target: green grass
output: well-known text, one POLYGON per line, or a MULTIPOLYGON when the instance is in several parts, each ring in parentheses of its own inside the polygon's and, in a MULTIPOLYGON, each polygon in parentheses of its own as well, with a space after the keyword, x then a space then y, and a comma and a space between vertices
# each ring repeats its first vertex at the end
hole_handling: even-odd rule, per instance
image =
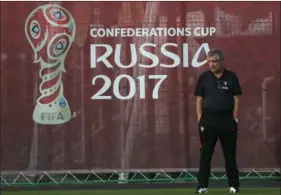
MULTIPOLYGON (((24 191, 4 192, 3 195, 184 195, 193 194, 194 190, 194 189, 187 188, 189 189, 178 188, 180 189, 168 189, 138 190, 87 190, 83 191, 79 190, 66 191, 68 190, 54 191, 24 191)), ((280 188, 248 188, 246 189, 241 189, 241 193, 238 194, 240 195, 280 195, 280 188)), ((214 188, 214 189, 210 188, 208 194, 215 195, 222 195, 229 194, 229 192, 227 188, 219 189, 214 188)))

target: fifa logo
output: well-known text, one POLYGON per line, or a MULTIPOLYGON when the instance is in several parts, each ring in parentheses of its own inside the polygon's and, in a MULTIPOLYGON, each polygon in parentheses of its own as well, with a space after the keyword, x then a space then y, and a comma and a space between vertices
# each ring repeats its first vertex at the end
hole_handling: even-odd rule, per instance
POLYGON ((67 100, 64 96, 64 86, 62 80, 63 73, 66 72, 65 67, 65 59, 73 41, 75 36, 76 30, 75 22, 71 14, 64 8, 58 5, 52 4, 42 5, 31 12, 28 17, 25 24, 25 34, 28 41, 29 42, 34 53, 34 59, 33 63, 39 63, 40 65, 39 76, 41 80, 39 90, 40 95, 37 99, 35 108, 33 114, 33 120, 40 124, 62 124, 69 121, 71 118, 71 111, 67 100))

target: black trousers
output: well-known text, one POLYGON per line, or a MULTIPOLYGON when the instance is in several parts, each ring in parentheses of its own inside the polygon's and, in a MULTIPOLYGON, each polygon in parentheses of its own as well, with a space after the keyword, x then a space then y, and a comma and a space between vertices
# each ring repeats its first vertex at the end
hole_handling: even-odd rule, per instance
POLYGON ((222 114, 209 114, 203 113, 203 114, 199 122, 199 126, 200 156, 200 164, 198 178, 199 186, 208 188, 211 166, 211 162, 217 140, 219 139, 222 147, 223 153, 225 160, 225 166, 226 172, 228 179, 229 186, 235 187, 239 187, 239 173, 237 168, 236 157, 237 131, 237 124, 232 115, 232 113, 222 114))

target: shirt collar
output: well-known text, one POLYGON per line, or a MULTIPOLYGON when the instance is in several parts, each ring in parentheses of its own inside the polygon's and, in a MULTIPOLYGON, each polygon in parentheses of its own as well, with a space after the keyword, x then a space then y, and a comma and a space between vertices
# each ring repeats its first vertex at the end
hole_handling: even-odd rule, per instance
POLYGON ((209 72, 213 78, 218 79, 224 78, 223 77, 227 74, 228 70, 225 68, 223 68, 223 72, 221 76, 218 78, 217 78, 211 70, 209 70, 209 72))

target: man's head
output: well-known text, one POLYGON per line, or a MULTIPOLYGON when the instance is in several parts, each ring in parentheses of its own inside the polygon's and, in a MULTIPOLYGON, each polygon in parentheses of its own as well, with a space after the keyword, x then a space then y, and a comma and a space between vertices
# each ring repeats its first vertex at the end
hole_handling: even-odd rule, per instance
POLYGON ((221 63, 224 59, 224 55, 222 51, 218 49, 212 49, 214 50, 210 50, 207 55, 207 60, 209 65, 209 69, 214 73, 219 73, 222 69, 222 63, 221 63))

